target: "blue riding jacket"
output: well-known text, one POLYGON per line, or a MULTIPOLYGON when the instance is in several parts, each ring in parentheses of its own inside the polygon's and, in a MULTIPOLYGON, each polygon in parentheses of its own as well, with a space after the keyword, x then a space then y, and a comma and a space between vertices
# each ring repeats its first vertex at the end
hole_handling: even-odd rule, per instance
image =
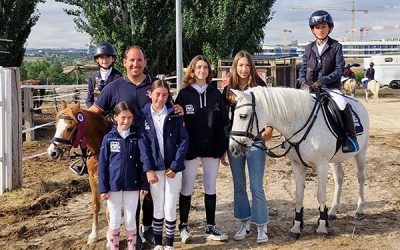
POLYGON ((106 85, 111 82, 121 77, 122 75, 117 69, 113 68, 111 68, 111 72, 107 79, 104 82, 101 77, 100 71, 95 72, 88 81, 88 93, 86 101, 86 105, 89 109, 91 107, 97 98, 98 93, 94 93, 97 91, 101 92, 106 85))
POLYGON ((342 50, 342 45, 332 38, 328 37, 328 39, 325 47, 320 56, 319 54, 317 45, 315 41, 311 43, 306 46, 304 54, 302 58, 302 63, 299 74, 298 83, 301 83, 305 80, 310 83, 314 83, 318 80, 320 80, 323 86, 330 89, 340 89, 341 85, 340 79, 343 73, 345 63, 342 50))
POLYGON ((110 191, 126 191, 149 190, 149 185, 146 177, 143 171, 142 162, 141 164, 138 143, 138 135, 137 130, 133 125, 130 129, 130 134, 125 139, 121 137, 115 125, 110 132, 104 136, 99 156, 98 173, 99 193, 106 193, 110 191))
POLYGON ((147 103, 142 110, 142 118, 139 124, 139 138, 140 158, 143 164, 143 171, 146 172, 150 170, 156 171, 170 169, 176 173, 184 170, 184 160, 188 147, 188 135, 183 123, 183 118, 176 114, 174 114, 173 107, 168 108, 168 114, 165 119, 163 128, 164 146, 164 159, 161 154, 153 121, 151 113, 151 103, 147 103))

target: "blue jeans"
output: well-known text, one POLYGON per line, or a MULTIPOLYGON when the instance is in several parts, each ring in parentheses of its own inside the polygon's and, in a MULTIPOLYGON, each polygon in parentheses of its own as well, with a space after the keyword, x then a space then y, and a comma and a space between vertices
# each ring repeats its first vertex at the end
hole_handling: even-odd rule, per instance
MULTIPOLYGON (((251 222, 257 225, 263 225, 269 223, 269 213, 264 191, 263 186, 263 180, 265 167, 266 155, 264 151, 253 146, 251 146, 246 156, 233 157, 230 151, 228 151, 228 157, 233 178, 234 188, 234 217, 241 220, 245 220, 250 218, 251 222), (249 178, 250 182, 250 189, 252 197, 252 202, 251 206, 247 195, 246 178, 245 172, 246 160, 247 160, 249 178)), ((263 143, 259 142, 259 146, 263 143)))

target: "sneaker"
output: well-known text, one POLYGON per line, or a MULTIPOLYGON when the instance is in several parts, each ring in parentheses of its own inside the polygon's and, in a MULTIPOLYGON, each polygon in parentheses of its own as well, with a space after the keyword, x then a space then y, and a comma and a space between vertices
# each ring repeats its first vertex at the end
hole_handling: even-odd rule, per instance
POLYGON ((255 242, 260 243, 264 243, 268 241, 269 239, 268 240, 267 229, 267 225, 260 225, 262 226, 257 226, 257 241, 255 242))
POLYGON ((205 235, 207 239, 218 241, 223 241, 228 239, 228 236, 224 233, 219 231, 215 225, 207 225, 205 235))
POLYGON ((155 250, 163 250, 164 249, 162 245, 156 245, 154 249, 155 250))
POLYGON ((142 228, 143 242, 145 242, 152 245, 155 245, 154 234, 153 228, 150 226, 146 231, 143 226, 142 224, 142 228))
POLYGON ((172 246, 164 246, 164 250, 174 250, 176 249, 172 246))
POLYGON ((248 221, 242 222, 242 224, 237 232, 234 237, 234 240, 242 240, 246 238, 250 233, 250 221, 246 220, 248 221))
POLYGON ((185 227, 180 230, 180 234, 181 242, 185 244, 189 242, 188 241, 192 238, 192 235, 188 228, 189 227, 185 227))

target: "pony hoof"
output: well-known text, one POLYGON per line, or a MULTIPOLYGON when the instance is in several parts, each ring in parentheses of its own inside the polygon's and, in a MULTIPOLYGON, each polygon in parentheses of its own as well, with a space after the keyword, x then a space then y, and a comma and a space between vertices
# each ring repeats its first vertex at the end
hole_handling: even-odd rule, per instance
POLYGON ((87 245, 91 245, 96 243, 98 240, 98 238, 97 237, 91 238, 89 236, 87 243, 87 245))
POLYGON ((331 214, 333 215, 328 215, 328 219, 331 220, 336 220, 337 218, 336 214, 331 214))
POLYGON ((365 214, 363 213, 361 213, 357 212, 356 214, 356 218, 359 219, 364 219, 365 218, 365 214))
POLYGON ((298 240, 300 237, 300 233, 294 233, 290 231, 289 234, 289 238, 293 240, 298 240))

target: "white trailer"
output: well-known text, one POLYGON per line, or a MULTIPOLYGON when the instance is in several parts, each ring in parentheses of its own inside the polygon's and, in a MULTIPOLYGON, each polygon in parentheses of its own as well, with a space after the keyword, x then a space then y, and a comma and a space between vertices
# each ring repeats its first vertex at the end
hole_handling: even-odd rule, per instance
POLYGON ((390 54, 386 55, 374 55, 369 58, 364 58, 364 68, 368 70, 370 62, 374 62, 375 75, 375 79, 379 82, 381 86, 388 86, 392 88, 400 88, 400 54, 395 54, 391 55, 390 54))

